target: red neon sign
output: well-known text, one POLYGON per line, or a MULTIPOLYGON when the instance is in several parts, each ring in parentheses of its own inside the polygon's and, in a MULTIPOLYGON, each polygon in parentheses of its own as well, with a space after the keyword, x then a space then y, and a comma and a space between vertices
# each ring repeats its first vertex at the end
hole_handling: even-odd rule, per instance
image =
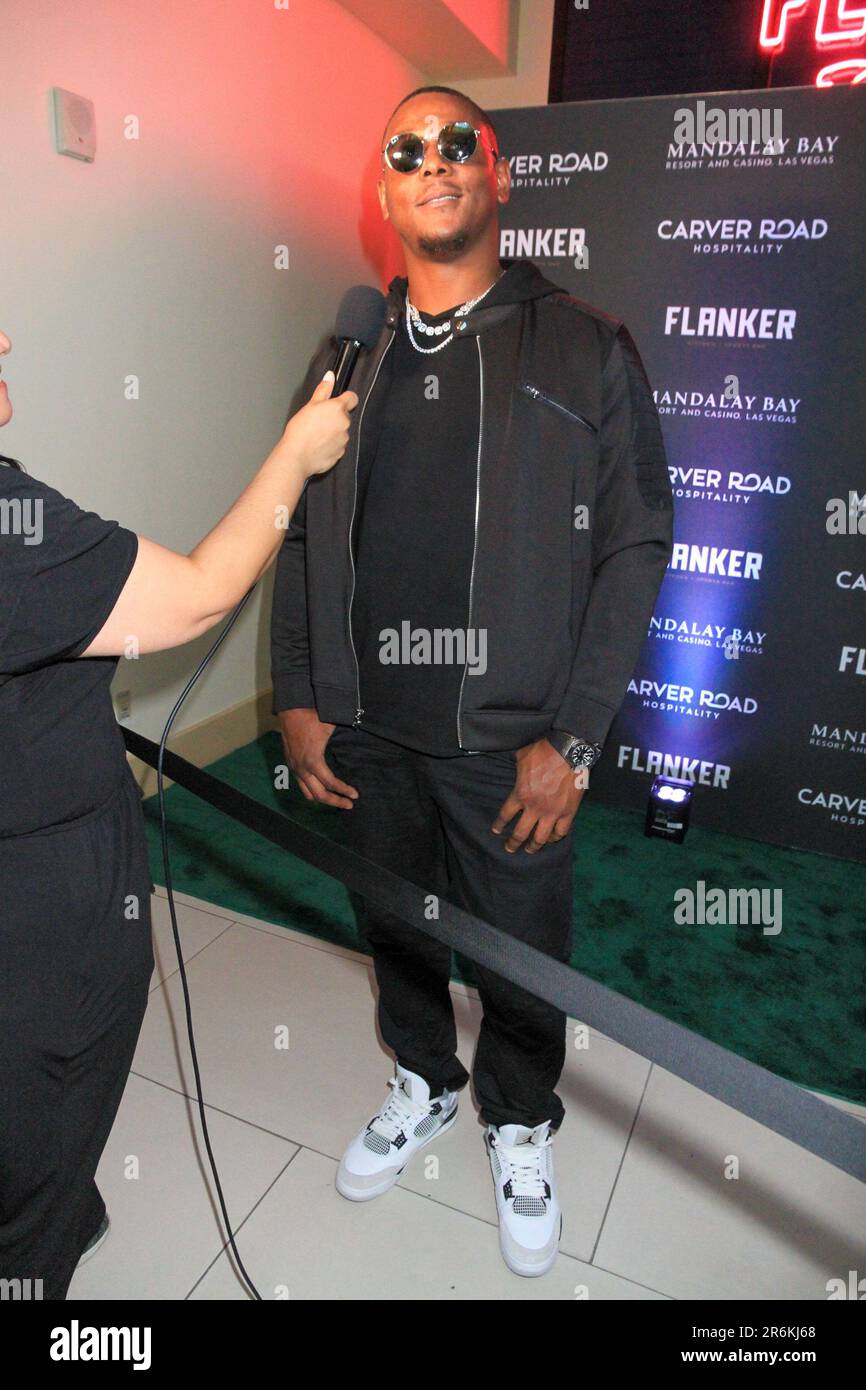
POLYGON ((815 85, 822 87, 837 85, 854 85, 863 83, 866 79, 866 60, 842 60, 826 66, 817 75, 815 85))
POLYGON ((859 42, 866 34, 866 7, 859 7, 849 10, 847 4, 847 0, 834 0, 835 18, 840 25, 847 21, 850 27, 833 30, 827 27, 827 12, 829 0, 820 0, 819 16, 816 28, 816 41, 819 45, 840 44, 853 44, 859 42))
MULTIPOLYGON (((815 42, 818 47, 836 44, 856 44, 866 36, 866 6, 849 7, 848 0, 818 0, 818 14, 815 26, 815 42), (828 21, 828 9, 833 11, 828 21)), ((763 0, 763 9, 759 43, 761 48, 767 50, 780 49, 784 44, 790 20, 814 8, 814 0, 763 0)))
POLYGON ((780 5, 777 0, 764 0, 759 43, 760 47, 767 50, 781 47, 785 38, 789 16, 793 13, 800 14, 807 8, 812 0, 783 0, 780 5))
MULTIPOLYGON (((866 34, 866 6, 853 4, 846 0, 763 0, 759 47, 773 54, 781 52, 793 21, 800 20, 817 6, 817 15, 814 32, 814 42, 817 49, 860 45, 866 34)), ((845 84, 858 84, 866 80, 866 60, 848 58, 826 65, 817 74, 814 84, 820 87, 845 84)))

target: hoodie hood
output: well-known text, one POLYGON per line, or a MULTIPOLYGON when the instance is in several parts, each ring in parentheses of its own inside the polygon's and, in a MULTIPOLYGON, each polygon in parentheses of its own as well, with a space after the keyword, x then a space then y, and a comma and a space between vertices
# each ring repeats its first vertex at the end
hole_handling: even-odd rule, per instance
MULTIPOLYGON (((500 266, 504 268, 504 273, 477 307, 479 311, 499 306, 510 305, 547 296, 551 294, 567 292, 544 276, 531 260, 500 258, 500 266)), ((404 308, 408 280, 406 276, 393 277, 388 288, 388 310, 404 308)), ((471 321, 474 311, 470 311, 466 321, 471 321)))

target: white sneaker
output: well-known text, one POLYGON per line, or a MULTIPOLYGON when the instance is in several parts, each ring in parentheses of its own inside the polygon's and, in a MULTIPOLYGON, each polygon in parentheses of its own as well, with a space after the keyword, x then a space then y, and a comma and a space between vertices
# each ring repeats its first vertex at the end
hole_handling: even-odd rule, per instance
POLYGON ((395 1076, 387 1081, 393 1090, 378 1112, 350 1143, 341 1160, 336 1177, 336 1189, 349 1200, 364 1201, 381 1195, 392 1187, 414 1154, 425 1145, 451 1127, 457 1115, 457 1092, 444 1091, 437 1099, 431 1099, 428 1085, 422 1077, 403 1068, 398 1063, 395 1076))
POLYGON ((562 1216, 555 1186, 552 1146, 554 1136, 549 1133, 550 1120, 533 1128, 514 1124, 499 1127, 488 1125, 485 1140, 494 1180, 499 1221, 500 1248, 506 1264, 516 1275, 541 1276, 550 1269, 557 1256, 562 1226, 562 1216))

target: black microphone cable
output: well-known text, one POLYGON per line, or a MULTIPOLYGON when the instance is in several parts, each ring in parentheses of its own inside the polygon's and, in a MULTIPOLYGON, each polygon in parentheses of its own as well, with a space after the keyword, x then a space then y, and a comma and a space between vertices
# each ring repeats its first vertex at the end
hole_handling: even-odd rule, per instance
POLYGON ((201 1080, 195 1043, 189 990, 184 964, 173 896, 169 855, 163 779, 163 761, 166 744, 176 717, 188 694, 231 630, 247 602, 257 587, 255 583, 238 604, 220 634, 187 683, 172 709, 161 736, 157 765, 157 775, 164 873, 171 921, 183 991, 188 1036, 196 1086, 196 1094, 202 1131, 228 1240, 239 1270, 254 1299, 261 1301, 261 1295, 245 1269, 235 1242, 212 1148, 206 1119, 201 1080))
MULTIPOLYGON (((165 748, 174 721, 188 694, 231 630, 256 587, 255 583, 240 601, 220 634, 187 683, 169 715, 161 737, 157 762, 157 776, 164 873, 171 921, 183 991, 188 1035, 196 1085, 196 1096, 204 1141, 230 1246, 242 1276, 254 1298, 262 1302, 261 1296, 242 1263, 233 1235, 207 1127, 199 1066, 195 1044, 189 990, 183 959, 172 889, 163 780, 163 764, 165 748)), ((336 397, 346 389, 360 351, 372 348, 378 339, 386 317, 386 303, 382 292, 370 286, 357 285, 345 292, 338 310, 335 335, 338 343, 337 357, 332 368, 336 376, 331 394, 336 397)))

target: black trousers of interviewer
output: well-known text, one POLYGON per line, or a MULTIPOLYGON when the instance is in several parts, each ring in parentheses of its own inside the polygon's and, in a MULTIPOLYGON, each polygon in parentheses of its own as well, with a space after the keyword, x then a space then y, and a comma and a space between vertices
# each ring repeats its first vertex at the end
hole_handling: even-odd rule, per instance
MULTIPOLYGON (((360 729, 337 725, 326 748, 326 759, 335 773, 360 791, 352 810, 335 812, 348 818, 350 846, 362 855, 563 962, 570 959, 572 931, 572 835, 533 854, 505 851, 506 831, 497 837, 489 829, 516 780, 516 759, 513 751, 439 757, 419 753, 360 729)), ((456 1054, 456 1028, 449 989, 451 949, 397 918, 365 904, 357 912, 360 932, 372 951, 379 993, 378 1018, 382 1038, 401 1065, 425 1078, 433 1095, 465 1087, 470 1076, 456 1054)), ((476 963, 472 966, 484 1012, 471 1074, 482 1120, 493 1125, 516 1123, 533 1126, 550 1119, 552 1131, 560 1126, 565 1109, 555 1089, 565 1061, 566 1014, 476 963)))
POLYGON ((150 909, 151 888, 140 793, 130 770, 125 766, 119 788, 102 807, 63 828, 0 840, 0 1280, 30 1283, 30 1297, 64 1300, 78 1260, 106 1211, 94 1176, 124 1091, 146 1006, 153 964, 150 909))

